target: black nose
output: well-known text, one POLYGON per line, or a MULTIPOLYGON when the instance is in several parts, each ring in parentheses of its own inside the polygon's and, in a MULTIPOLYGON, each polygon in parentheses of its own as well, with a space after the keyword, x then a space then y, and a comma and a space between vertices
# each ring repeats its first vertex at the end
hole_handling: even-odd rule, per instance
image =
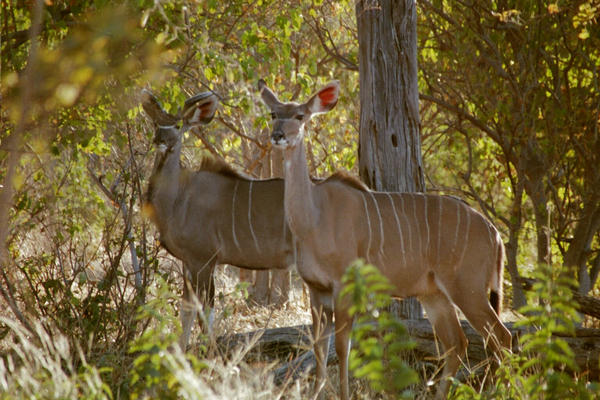
POLYGON ((278 142, 279 141, 284 139, 284 135, 282 131, 278 130, 276 131, 274 131, 271 136, 272 141, 278 142))

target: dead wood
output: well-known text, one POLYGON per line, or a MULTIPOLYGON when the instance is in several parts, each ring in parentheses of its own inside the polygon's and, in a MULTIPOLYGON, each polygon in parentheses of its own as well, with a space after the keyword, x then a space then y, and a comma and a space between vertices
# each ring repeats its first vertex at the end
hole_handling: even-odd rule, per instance
MULTIPOLYGON (((316 362, 312 349, 312 325, 299 325, 295 326, 269 329, 220 337, 217 342, 222 349, 230 349, 250 342, 257 334, 262 336, 248 354, 249 361, 271 361, 280 360, 285 362, 273 372, 276 383, 281 383, 289 378, 297 379, 303 375, 312 373, 316 367, 316 362)), ((590 379, 598 380, 600 376, 599 362, 600 358, 600 329, 578 328, 575 336, 561 336, 575 353, 575 358, 581 373, 588 373, 590 379)), ((417 359, 434 359, 440 357, 440 348, 434 337, 434 333, 428 319, 402 321, 409 331, 411 337, 416 343, 414 354, 417 359)), ((469 342, 467 367, 474 368, 488 359, 482 338, 465 320, 460 322, 469 342)), ((515 327, 511 322, 507 326, 513 336, 513 350, 519 351, 519 338, 526 334, 526 329, 522 327, 515 327)), ((332 337, 330 341, 328 364, 336 364, 337 360, 332 337)))
MULTIPOLYGON (((573 298, 575 304, 575 308, 581 313, 595 318, 600 320, 600 299, 590 296, 581 294, 578 290, 574 289, 572 290, 573 298)), ((522 277, 520 278, 523 289, 527 290, 531 290, 536 280, 529 278, 522 277)))

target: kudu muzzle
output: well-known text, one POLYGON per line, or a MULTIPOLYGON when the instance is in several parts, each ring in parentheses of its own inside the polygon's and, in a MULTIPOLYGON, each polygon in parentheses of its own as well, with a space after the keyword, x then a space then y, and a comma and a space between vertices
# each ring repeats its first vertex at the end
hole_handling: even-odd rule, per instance
POLYGON ((280 145, 284 143, 282 142, 285 142, 285 136, 282 130, 276 130, 272 132, 271 136, 271 140, 272 144, 276 145, 280 145))
POLYGON ((278 146, 284 146, 288 144, 288 141, 284 129, 285 129, 284 120, 276 120, 273 129, 271 136, 271 141, 273 145, 278 146))

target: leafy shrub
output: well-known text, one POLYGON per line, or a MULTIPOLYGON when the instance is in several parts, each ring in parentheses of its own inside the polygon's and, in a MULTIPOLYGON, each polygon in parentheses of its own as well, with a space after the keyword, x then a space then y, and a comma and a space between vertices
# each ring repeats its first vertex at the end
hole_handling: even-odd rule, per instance
MULTIPOLYGON (((175 295, 171 290, 169 286, 161 277, 157 275, 156 292, 147 303, 139 307, 137 317, 138 321, 147 321, 147 327, 141 335, 130 344, 130 352, 136 356, 130 376, 130 395, 132 399, 149 397, 168 399, 177 398, 179 383, 172 373, 174 360, 182 357, 177 341, 181 333, 181 326, 176 314, 174 305, 175 295)), ((195 357, 190 355, 188 359, 192 365, 197 366, 199 371, 203 368, 195 357)), ((178 362, 183 366, 187 366, 187 362, 178 362)))
POLYGON ((532 290, 529 294, 528 305, 519 310, 526 316, 515 325, 524 328, 528 331, 520 339, 520 353, 507 354, 495 374, 495 385, 483 392, 478 393, 470 386, 458 383, 452 399, 561 399, 565 398, 588 399, 600 399, 600 385, 595 382, 589 383, 577 375, 578 369, 574 353, 565 340, 555 334, 575 336, 575 325, 580 319, 573 305, 572 294, 573 281, 565 276, 561 269, 546 265, 540 265, 534 273, 536 280, 532 290))
POLYGON ((349 367, 357 378, 366 378, 373 390, 393 395, 397 397, 407 397, 411 394, 405 389, 410 385, 419 381, 416 372, 407 365, 402 358, 402 353, 415 347, 415 343, 410 340, 406 328, 387 309, 392 300, 390 293, 392 286, 376 267, 361 260, 357 260, 348 269, 342 279, 345 286, 340 295, 346 301, 350 302, 349 312, 355 319, 351 335, 353 345, 350 355, 349 367))
MULTIPOLYGON (((149 398, 172 399, 262 399, 266 400, 277 399, 283 396, 287 399, 302 399, 307 385, 301 386, 298 382, 295 386, 279 388, 273 382, 271 366, 261 365, 259 369, 242 361, 259 339, 258 335, 248 343, 235 349, 229 349, 226 353, 215 351, 216 337, 213 331, 200 337, 200 341, 204 343, 201 347, 201 354, 210 354, 210 358, 199 358, 190 352, 184 353, 178 345, 178 340, 181 329, 174 304, 175 298, 169 285, 158 277, 155 293, 151 294, 152 299, 138 309, 138 319, 142 322, 146 322, 147 327, 141 336, 132 343, 130 348, 135 357, 130 375, 130 387, 126 390, 131 399, 149 398)), ((244 296, 244 288, 239 286, 233 296, 244 296)))

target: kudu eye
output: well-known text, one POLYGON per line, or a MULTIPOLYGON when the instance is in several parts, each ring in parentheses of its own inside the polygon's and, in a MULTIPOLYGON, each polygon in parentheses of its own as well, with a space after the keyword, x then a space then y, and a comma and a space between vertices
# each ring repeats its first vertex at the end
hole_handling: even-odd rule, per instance
POLYGON ((294 116, 295 119, 299 121, 302 121, 304 117, 304 114, 298 114, 294 116))
POLYGON ((277 117, 275 113, 274 112, 270 112, 272 113, 270 114, 272 119, 273 120, 277 119, 277 117))

